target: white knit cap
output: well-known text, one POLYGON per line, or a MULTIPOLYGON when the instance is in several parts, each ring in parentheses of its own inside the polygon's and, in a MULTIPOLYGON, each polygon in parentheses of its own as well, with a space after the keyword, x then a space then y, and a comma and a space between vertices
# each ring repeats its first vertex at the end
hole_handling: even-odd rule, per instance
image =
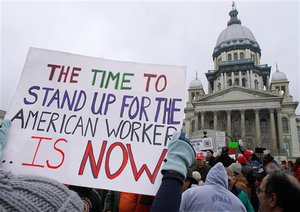
POLYGON ((197 180, 198 181, 202 180, 201 179, 201 174, 197 171, 193 171, 192 174, 193 178, 197 180))
POLYGON ((233 171, 233 172, 238 174, 241 173, 241 168, 242 170, 241 164, 237 162, 233 163, 228 167, 233 171))
POLYGON ((0 169, 0 211, 12 211, 25 212, 29 211, 32 212, 38 212, 63 211, 67 212, 68 211, 72 212, 83 211, 83 203, 79 196, 74 192, 70 190, 64 185, 60 183, 50 179, 40 177, 32 176, 24 176, 14 175, 9 172, 0 169))

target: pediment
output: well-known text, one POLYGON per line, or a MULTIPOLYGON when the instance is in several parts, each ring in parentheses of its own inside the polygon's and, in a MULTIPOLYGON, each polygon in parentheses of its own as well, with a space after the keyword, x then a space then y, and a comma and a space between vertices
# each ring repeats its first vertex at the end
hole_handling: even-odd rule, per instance
POLYGON ((265 99, 280 98, 280 96, 272 94, 272 93, 265 91, 258 91, 256 90, 239 87, 232 87, 222 91, 207 95, 201 98, 197 99, 197 102, 214 102, 235 101, 242 101, 240 100, 247 101, 252 101, 250 100, 256 101, 261 99, 265 99))

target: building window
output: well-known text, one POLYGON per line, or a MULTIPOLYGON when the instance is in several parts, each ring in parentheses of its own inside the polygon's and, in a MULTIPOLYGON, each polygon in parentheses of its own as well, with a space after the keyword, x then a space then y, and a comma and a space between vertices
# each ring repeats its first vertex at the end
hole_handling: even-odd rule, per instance
POLYGON ((193 120, 191 124, 192 125, 191 129, 192 127, 191 131, 194 132, 195 130, 195 120, 193 120))
POLYGON ((289 128, 288 119, 285 117, 283 117, 282 120, 282 129, 284 133, 288 133, 289 132, 289 128))
POLYGON ((209 129, 213 129, 214 123, 214 121, 213 120, 209 121, 208 125, 209 124, 208 128, 209 126, 209 129))
POLYGON ((230 78, 227 82, 228 87, 229 86, 232 86, 232 80, 230 78))
POLYGON ((228 61, 231 61, 232 59, 232 55, 230 54, 228 54, 228 61))
POLYGON ((245 128, 246 134, 250 134, 251 130, 250 123, 250 121, 247 117, 245 120, 245 128))
POLYGON ((234 60, 237 60, 238 58, 238 54, 236 53, 234 53, 234 60))
POLYGON ((244 53, 242 51, 240 54, 240 60, 243 60, 244 58, 244 53))
POLYGON ((242 81, 242 86, 245 87, 246 87, 246 78, 243 78, 242 81))
POLYGON ((257 80, 254 81, 255 87, 255 89, 258 90, 258 86, 259 84, 257 80))
POLYGON ((284 149, 286 150, 287 156, 290 156, 290 146, 289 139, 285 138, 284 141, 284 149))
POLYGON ((261 119, 260 121, 261 133, 263 134, 267 134, 267 121, 265 119, 261 119))
POLYGON ((239 85, 239 79, 237 77, 235 80, 235 85, 239 85))
POLYGON ((219 92, 221 89, 221 83, 218 83, 217 88, 219 92))

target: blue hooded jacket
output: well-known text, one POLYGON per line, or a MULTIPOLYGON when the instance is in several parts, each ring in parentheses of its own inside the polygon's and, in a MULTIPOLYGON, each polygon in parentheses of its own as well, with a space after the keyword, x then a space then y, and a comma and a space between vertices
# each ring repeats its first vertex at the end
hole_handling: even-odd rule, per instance
POLYGON ((202 186, 194 187, 187 190, 182 194, 182 198, 180 208, 180 212, 187 211, 185 212, 207 211, 214 212, 212 211, 245 212, 247 211, 243 205, 243 204, 233 193, 228 190, 228 180, 227 173, 223 164, 219 162, 212 168, 210 170, 207 176, 205 184, 202 186))

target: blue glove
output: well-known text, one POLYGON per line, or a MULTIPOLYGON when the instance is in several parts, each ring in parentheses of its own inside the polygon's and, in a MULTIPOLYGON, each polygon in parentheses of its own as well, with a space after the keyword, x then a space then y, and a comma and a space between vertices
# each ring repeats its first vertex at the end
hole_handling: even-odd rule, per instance
POLYGON ((4 119, 2 123, 2 125, 0 129, 0 157, 1 159, 2 152, 7 141, 7 133, 11 125, 11 121, 7 119, 4 119))
POLYGON ((185 179, 186 178, 187 168, 191 166, 193 163, 196 155, 195 151, 190 143, 190 141, 185 137, 185 133, 176 131, 178 132, 173 133, 172 137, 168 144, 168 151, 166 159, 164 164, 162 168, 162 171, 170 170, 175 171, 182 175, 185 179))

